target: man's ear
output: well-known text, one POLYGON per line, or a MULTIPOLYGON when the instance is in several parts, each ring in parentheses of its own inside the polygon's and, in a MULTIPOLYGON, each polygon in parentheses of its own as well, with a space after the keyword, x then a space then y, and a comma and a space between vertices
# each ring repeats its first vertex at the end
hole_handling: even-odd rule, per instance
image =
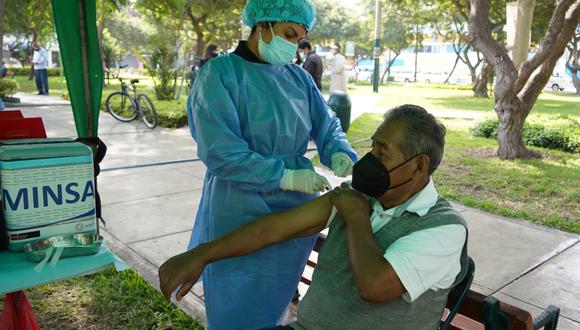
POLYGON ((417 167, 417 171, 421 173, 421 174, 426 173, 428 173, 430 162, 430 161, 429 157, 425 154, 421 154, 417 156, 417 162, 416 160, 417 167))

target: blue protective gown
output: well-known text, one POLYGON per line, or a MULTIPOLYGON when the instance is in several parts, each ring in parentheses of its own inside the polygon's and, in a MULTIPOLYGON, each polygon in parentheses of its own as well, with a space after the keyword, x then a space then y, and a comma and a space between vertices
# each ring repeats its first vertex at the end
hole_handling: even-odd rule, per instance
MULTIPOLYGON (((310 137, 315 140, 322 163, 330 167, 332 154, 339 151, 345 152, 356 162, 356 155, 348 143, 337 119, 328 108, 309 74, 297 65, 278 66, 249 62, 233 53, 212 60, 202 67, 190 94, 188 105, 188 118, 192 135, 196 141, 198 155, 207 167, 202 195, 189 246, 193 248, 201 243, 218 238, 238 227, 269 213, 288 209, 314 199, 316 195, 280 190, 279 185, 284 169, 313 169, 310 160, 304 157, 310 137)), ((203 281, 208 329, 256 329, 277 324, 295 293, 299 279, 317 235, 310 237, 295 239, 263 249, 251 255, 223 260, 209 265, 203 273, 203 281)))

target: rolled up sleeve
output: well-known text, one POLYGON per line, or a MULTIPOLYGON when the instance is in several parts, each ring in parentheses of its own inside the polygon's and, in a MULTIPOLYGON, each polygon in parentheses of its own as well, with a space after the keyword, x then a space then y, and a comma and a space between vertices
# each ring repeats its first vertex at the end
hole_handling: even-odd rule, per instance
POLYGON ((411 304, 429 289, 439 290, 450 288, 461 268, 460 259, 462 250, 466 237, 466 232, 463 226, 453 224, 422 230, 400 238, 388 247, 384 254, 384 258, 390 263, 407 291, 403 296, 404 300, 411 304))

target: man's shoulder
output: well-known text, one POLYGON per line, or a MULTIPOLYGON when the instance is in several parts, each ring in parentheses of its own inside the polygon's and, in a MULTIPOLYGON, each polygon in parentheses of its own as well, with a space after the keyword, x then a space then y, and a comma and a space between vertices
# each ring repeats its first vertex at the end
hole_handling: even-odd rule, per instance
POLYGON ((441 218, 445 219, 445 222, 449 222, 449 224, 457 224, 462 225, 466 227, 466 223, 464 218, 460 212, 455 208, 451 204, 451 203, 441 196, 439 196, 435 205, 428 210, 426 216, 430 218, 441 218))

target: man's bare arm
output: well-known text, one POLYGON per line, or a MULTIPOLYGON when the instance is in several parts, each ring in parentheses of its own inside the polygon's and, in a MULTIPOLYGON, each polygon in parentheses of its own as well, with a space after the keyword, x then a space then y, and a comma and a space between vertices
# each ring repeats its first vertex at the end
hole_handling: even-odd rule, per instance
POLYGON ((401 297, 406 291, 394 269, 383 256, 384 252, 376 240, 372 231, 370 217, 370 211, 367 199, 347 185, 342 188, 336 188, 331 195, 332 201, 345 222, 347 239, 349 260, 354 279, 361 298, 372 303, 384 303, 401 297))
POLYGON ((383 257, 384 251, 379 245, 373 235, 369 220, 363 218, 355 219, 345 219, 346 224, 349 260, 354 277, 360 296, 365 300, 372 303, 384 303, 395 299, 399 299, 406 291, 394 269, 388 261, 383 257))
POLYGON ((177 295, 178 300, 184 297, 197 281, 206 265, 222 259, 250 254, 262 248, 294 238, 309 235, 318 232, 324 228, 331 212, 332 208, 329 195, 326 194, 310 202, 283 212, 273 213, 240 227, 218 239, 201 245, 191 250, 171 258, 160 267, 159 274, 161 291, 168 300, 171 294, 176 288, 181 287, 177 295))

